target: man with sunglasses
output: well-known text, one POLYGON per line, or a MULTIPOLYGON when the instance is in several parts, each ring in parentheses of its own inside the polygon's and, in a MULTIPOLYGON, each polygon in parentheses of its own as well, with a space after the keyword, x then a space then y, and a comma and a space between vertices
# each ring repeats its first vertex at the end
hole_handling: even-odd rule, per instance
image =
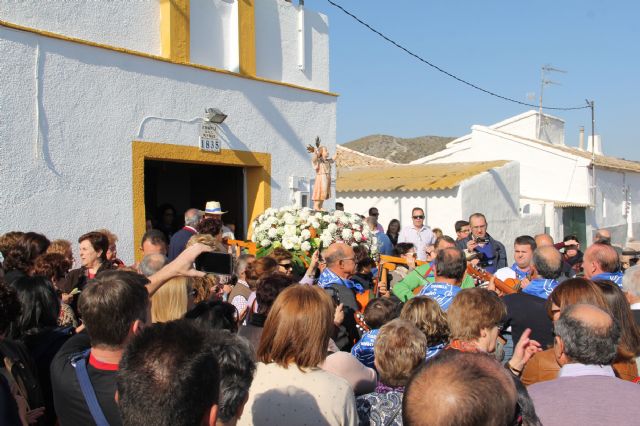
POLYGON ((368 211, 368 215, 374 219, 375 219, 375 223, 376 231, 379 232, 383 233, 385 232, 383 227, 382 226, 378 221, 379 216, 379 212, 377 208, 373 207, 371 207, 368 211))
POLYGON ((419 207, 414 207, 412 210, 412 225, 403 227, 398 237, 398 243, 406 242, 414 244, 416 248, 417 258, 423 261, 427 261, 427 248, 434 244, 436 238, 430 228, 424 224, 425 218, 425 214, 423 209, 419 207))

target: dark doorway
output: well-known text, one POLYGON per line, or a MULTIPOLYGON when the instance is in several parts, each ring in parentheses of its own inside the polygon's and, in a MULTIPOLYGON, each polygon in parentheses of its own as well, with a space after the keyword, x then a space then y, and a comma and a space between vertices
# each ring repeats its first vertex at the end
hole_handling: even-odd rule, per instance
POLYGON ((145 160, 144 179, 145 206, 147 218, 159 219, 157 208, 164 204, 171 204, 177 211, 176 226, 183 226, 183 215, 186 210, 192 207, 204 210, 207 201, 219 201, 226 212, 222 217, 225 224, 235 226, 235 236, 239 239, 244 239, 246 234, 244 212, 245 191, 244 186, 244 168, 237 167, 173 162, 167 161, 145 160))
POLYGON ((585 208, 575 207, 570 207, 566 208, 563 208, 562 212, 563 228, 564 236, 571 235, 575 235, 583 247, 586 247, 587 242, 586 239, 586 231, 585 208))

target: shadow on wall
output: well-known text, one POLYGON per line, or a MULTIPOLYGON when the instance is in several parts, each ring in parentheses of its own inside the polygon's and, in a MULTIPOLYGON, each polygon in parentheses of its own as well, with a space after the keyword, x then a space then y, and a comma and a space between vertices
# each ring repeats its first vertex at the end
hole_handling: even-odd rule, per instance
POLYGON ((305 29, 304 39, 305 43, 305 66, 304 73, 309 81, 313 81, 313 43, 315 34, 328 34, 328 25, 318 13, 305 13, 304 29, 305 29))
POLYGON ((46 112, 44 106, 43 96, 46 53, 46 49, 43 49, 40 43, 35 42, 36 54, 36 82, 37 110, 37 128, 36 155, 43 158, 48 168, 58 177, 62 176, 56 169, 51 157, 49 146, 49 125, 46 112))
POLYGON ((279 7, 277 1, 263 1, 255 3, 255 15, 260 18, 256 22, 263 22, 267 25, 260 25, 256 30, 256 51, 258 55, 256 64, 258 76, 282 81, 283 73, 282 63, 283 65, 282 48, 273 49, 274 46, 280 47, 282 43, 282 37, 280 21, 279 7), (269 56, 263 60, 260 60, 260 52, 269 52, 269 56))
POLYGON ((508 189, 503 181, 501 175, 494 170, 495 169, 491 169, 487 171, 492 177, 495 184, 503 198, 511 210, 514 215, 519 215, 519 207, 515 203, 508 189))

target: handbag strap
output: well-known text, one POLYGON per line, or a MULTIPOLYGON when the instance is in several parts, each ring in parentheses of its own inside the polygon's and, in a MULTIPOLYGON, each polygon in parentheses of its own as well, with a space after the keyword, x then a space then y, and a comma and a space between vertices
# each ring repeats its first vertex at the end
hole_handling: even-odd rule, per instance
POLYGON ((109 424, 97 399, 96 394, 89 377, 86 364, 86 360, 90 353, 90 349, 71 357, 71 365, 74 367, 81 390, 90 412, 97 426, 109 426, 109 424))

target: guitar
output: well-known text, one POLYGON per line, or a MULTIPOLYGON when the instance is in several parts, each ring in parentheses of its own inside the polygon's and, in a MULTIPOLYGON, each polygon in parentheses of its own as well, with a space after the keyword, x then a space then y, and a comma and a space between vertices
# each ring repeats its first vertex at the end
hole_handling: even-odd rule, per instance
POLYGON ((365 333, 370 331, 370 327, 366 324, 366 322, 364 318, 364 313, 360 312, 356 312, 354 313, 354 317, 356 324, 357 329, 361 332, 365 333))
POLYGON ((474 278, 479 279, 485 281, 489 281, 493 279, 496 289, 500 290, 504 294, 511 294, 519 292, 521 289, 521 282, 516 279, 509 278, 503 281, 495 277, 491 274, 468 263, 467 266, 467 273, 474 278))

